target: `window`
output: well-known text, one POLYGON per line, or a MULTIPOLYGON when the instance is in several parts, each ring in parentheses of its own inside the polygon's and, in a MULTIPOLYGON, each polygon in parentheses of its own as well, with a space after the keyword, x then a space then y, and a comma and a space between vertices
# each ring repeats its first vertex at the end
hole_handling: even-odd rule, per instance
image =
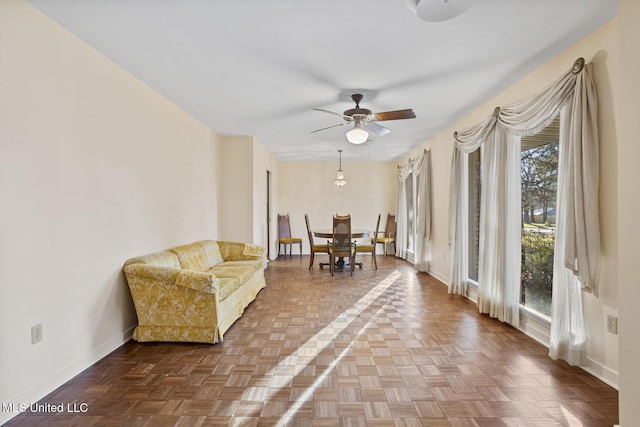
POLYGON ((414 188, 413 177, 413 173, 410 173, 406 179, 406 194, 407 216, 407 250, 412 253, 414 252, 414 243, 415 205, 414 200, 415 200, 413 188, 414 188))
POLYGON ((522 138, 521 166, 522 222, 522 257, 520 302, 526 307, 547 316, 551 316, 551 306, 554 258, 557 179, 558 166, 559 116, 551 124, 536 135, 522 138))

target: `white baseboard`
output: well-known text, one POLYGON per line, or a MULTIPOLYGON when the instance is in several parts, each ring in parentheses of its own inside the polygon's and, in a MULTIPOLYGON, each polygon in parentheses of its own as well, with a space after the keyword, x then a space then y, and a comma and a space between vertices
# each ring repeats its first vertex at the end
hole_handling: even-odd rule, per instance
POLYGON ((445 285, 448 286, 448 279, 438 272, 432 269, 429 269, 428 274, 441 282, 445 285))
POLYGON ((618 386, 619 382, 619 377, 618 373, 597 362, 587 358, 586 365, 581 367, 595 377, 617 390, 619 390, 618 386))
MULTIPOLYGON (((115 350, 131 339, 135 325, 126 330, 122 333, 112 337, 93 349, 88 353, 82 356, 54 372, 40 382, 9 402, 5 402, 10 407, 19 408, 21 404, 25 404, 29 405, 40 400, 115 350)), ((8 412, 0 411, 0 426, 19 414, 19 411, 13 412, 8 412)))

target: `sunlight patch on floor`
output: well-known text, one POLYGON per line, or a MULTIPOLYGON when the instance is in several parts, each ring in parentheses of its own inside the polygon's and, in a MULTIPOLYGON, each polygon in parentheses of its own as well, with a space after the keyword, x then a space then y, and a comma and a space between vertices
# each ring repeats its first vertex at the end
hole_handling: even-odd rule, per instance
POLYGON ((564 416, 564 421, 566 421, 570 427, 583 427, 584 425, 571 411, 571 410, 567 408, 563 405, 560 406, 560 407, 564 416))
MULTIPOLYGON (((279 362, 269 373, 274 375, 274 391, 278 385, 282 387, 284 381, 294 378, 302 372, 308 364, 312 361, 336 339, 352 322, 390 287, 401 275, 400 271, 395 270, 355 303, 291 354, 279 362), (282 376, 280 372, 287 372, 282 376)), ((306 401, 310 400, 314 391, 347 353, 355 341, 355 337, 352 341, 321 374, 317 376, 313 384, 309 385, 296 401, 281 418, 276 426, 284 426, 306 401)), ((361 335, 368 327, 371 320, 358 332, 357 336, 361 335)), ((264 400, 270 400, 271 396, 266 396, 264 400)), ((250 396, 243 396, 244 399, 250 396)), ((246 393, 251 393, 248 389, 246 393)))

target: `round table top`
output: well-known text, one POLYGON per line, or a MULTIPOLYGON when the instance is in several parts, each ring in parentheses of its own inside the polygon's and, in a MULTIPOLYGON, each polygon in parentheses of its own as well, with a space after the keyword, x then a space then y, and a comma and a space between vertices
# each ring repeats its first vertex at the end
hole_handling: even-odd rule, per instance
MULTIPOLYGON (((327 238, 333 238, 333 229, 318 229, 313 231, 314 237, 327 238)), ((355 228, 351 230, 352 238, 361 238, 368 237, 371 232, 368 230, 355 228)))

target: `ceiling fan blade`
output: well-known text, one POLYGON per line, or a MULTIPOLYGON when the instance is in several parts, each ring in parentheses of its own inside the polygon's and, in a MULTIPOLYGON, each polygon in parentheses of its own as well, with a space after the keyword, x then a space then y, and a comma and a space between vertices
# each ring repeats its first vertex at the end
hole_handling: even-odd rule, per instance
POLYGON ((323 112, 327 113, 341 117, 346 120, 349 121, 353 120, 353 118, 349 116, 347 116, 341 113, 334 112, 329 110, 318 108, 314 108, 314 110, 323 112))
POLYGON ((372 114, 372 119, 375 121, 382 121, 393 120, 406 119, 417 118, 413 110, 414 109, 405 109, 403 110, 399 110, 391 111, 376 113, 372 114))
POLYGON ((316 130, 309 133, 314 133, 322 131, 328 129, 344 125, 344 123, 342 123, 334 125, 319 129, 316 130))
POLYGON ((387 134, 391 132, 390 129, 387 128, 383 126, 373 122, 368 122, 364 127, 366 130, 378 136, 382 136, 387 134))

